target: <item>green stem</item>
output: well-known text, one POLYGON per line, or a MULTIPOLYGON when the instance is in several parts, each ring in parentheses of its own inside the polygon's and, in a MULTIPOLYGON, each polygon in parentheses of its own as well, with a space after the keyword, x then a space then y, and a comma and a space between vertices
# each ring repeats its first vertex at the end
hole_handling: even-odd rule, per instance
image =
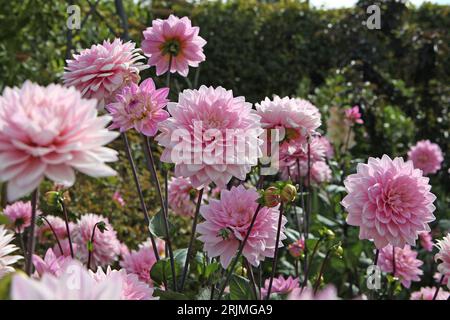
POLYGON ((31 204, 32 207, 31 222, 29 230, 27 247, 26 272, 28 276, 30 276, 32 272, 32 258, 34 253, 35 247, 35 236, 36 214, 37 210, 38 192, 38 188, 37 188, 33 191, 32 195, 31 204))

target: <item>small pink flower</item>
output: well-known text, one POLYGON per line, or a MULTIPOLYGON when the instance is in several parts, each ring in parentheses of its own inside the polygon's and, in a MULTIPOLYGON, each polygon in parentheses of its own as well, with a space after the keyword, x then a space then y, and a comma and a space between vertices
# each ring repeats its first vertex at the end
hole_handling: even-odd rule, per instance
MULTIPOLYGON (((222 190, 220 200, 211 199, 208 205, 203 205, 200 209, 200 213, 206 221, 200 223, 197 230, 200 234, 199 240, 204 243, 204 248, 210 257, 220 256, 220 261, 223 267, 227 268, 239 247, 239 243, 243 240, 249 228, 252 219, 258 205, 257 202, 259 195, 257 191, 252 189, 247 190, 241 185, 230 190, 222 190)), ((256 266, 267 257, 273 257, 275 249, 278 219, 280 214, 278 207, 270 208, 262 207, 259 212, 246 244, 243 250, 243 256, 254 266, 256 266)), ((281 233, 279 247, 283 247, 282 240, 286 239, 284 232, 287 219, 283 216, 281 233)))
POLYGON ((78 54, 73 54, 73 60, 68 60, 63 77, 65 86, 74 86, 86 98, 96 98, 99 102, 99 107, 102 109, 104 105, 114 100, 116 93, 122 88, 130 83, 139 83, 139 72, 149 67, 141 62, 145 57, 140 54, 140 49, 135 49, 135 43, 131 42, 123 43, 121 39, 116 39, 112 42, 106 40, 101 44, 94 45, 89 49, 84 49, 78 54))
POLYGON ((44 273, 48 273, 57 276, 59 276, 62 268, 69 258, 64 256, 56 256, 52 249, 48 249, 45 255, 44 259, 43 259, 37 255, 33 255, 32 261, 35 268, 38 276, 42 277, 44 273))
POLYGON ((150 78, 145 80, 139 85, 132 83, 121 90, 116 96, 115 102, 111 103, 106 106, 107 111, 113 116, 113 122, 109 128, 112 129, 120 129, 120 132, 125 132, 132 128, 145 135, 152 137, 157 133, 159 123, 167 119, 170 115, 164 109, 168 101, 167 97, 169 92, 169 88, 156 89, 154 82, 150 78))
MULTIPOLYGON (((281 274, 278 278, 274 278, 273 281, 271 292, 272 293, 284 294, 288 294, 294 290, 294 289, 299 288, 299 280, 298 278, 294 278, 290 276, 288 278, 284 278, 281 274)), ((267 295, 270 279, 266 279, 264 288, 261 288, 261 292, 263 297, 266 297, 267 295)))
POLYGON ((419 233, 423 231, 430 231, 428 223, 435 220, 433 213, 435 209, 433 203, 436 197, 430 192, 431 188, 428 178, 422 176, 421 170, 415 169, 411 161, 405 163, 402 158, 396 158, 392 161, 386 154, 381 158, 369 158, 368 164, 357 164, 357 173, 348 176, 345 181, 345 186, 348 193, 341 203, 349 213, 346 220, 349 225, 360 226, 359 238, 373 240, 378 250, 389 244, 402 247, 406 244, 414 245, 419 233))
MULTIPOLYGON (((437 289, 436 287, 423 287, 418 291, 412 292, 411 295, 410 300, 433 300, 433 298, 437 289)), ((436 298, 436 300, 446 300, 450 297, 450 293, 443 290, 440 290, 436 298)))
POLYGON ((332 172, 330 168, 326 162, 322 161, 317 161, 312 164, 311 169, 311 176, 312 182, 318 185, 322 184, 323 183, 331 181, 332 177, 332 172))
POLYGON ((408 152, 408 159, 414 163, 414 167, 422 170, 424 175, 434 174, 441 169, 441 165, 444 159, 441 148, 436 143, 432 143, 428 140, 421 140, 414 146, 412 146, 408 152))
POLYGON ((290 253, 292 257, 296 258, 300 257, 303 252, 305 246, 304 239, 298 239, 298 240, 288 246, 289 253, 290 253))
POLYGON ((106 230, 102 232, 96 228, 93 244, 91 267, 95 268, 98 266, 105 266, 112 263, 117 260, 120 254, 120 243, 117 238, 117 234, 106 217, 93 214, 84 214, 78 219, 77 224, 73 231, 73 240, 78 246, 77 255, 82 262, 86 263, 88 260, 89 253, 87 244, 91 239, 94 227, 98 222, 105 222, 106 230))
MULTIPOLYGON (((438 285, 439 285, 442 277, 442 274, 438 272, 436 272, 433 277, 433 278, 438 285)), ((445 284, 449 282, 450 276, 444 276, 443 282, 441 283, 445 284)))
POLYGON ((332 285, 327 285, 325 288, 315 293, 313 289, 309 287, 302 288, 298 288, 294 289, 288 297, 289 300, 341 300, 337 295, 337 289, 332 285))
POLYGON ((419 235, 420 243, 423 248, 427 251, 431 252, 433 249, 434 244, 433 241, 432 236, 430 232, 420 232, 419 235))
MULTIPOLYGON (((31 219, 32 211, 31 202, 25 202, 19 201, 7 206, 4 210, 3 213, 8 219, 14 227, 15 232, 22 233, 25 229, 31 225, 31 219)), ((38 209, 37 216, 41 214, 38 209)))
POLYGON ((437 244, 436 245, 439 250, 439 251, 435 256, 434 258, 436 262, 440 262, 437 268, 439 272, 445 276, 444 279, 444 284, 445 282, 450 290, 450 234, 447 234, 443 239, 437 240, 437 244))
POLYGON ((334 150, 333 146, 330 141, 326 136, 320 136, 318 139, 319 141, 324 147, 326 151, 326 158, 330 159, 333 158, 334 154, 334 150))
POLYGON ((156 258, 154 254, 153 249, 149 247, 142 247, 137 251, 133 250, 132 252, 124 256, 122 261, 120 262, 120 266, 126 270, 129 273, 137 275, 140 281, 148 284, 152 284, 150 273, 151 269, 156 262, 156 258))
POLYGON ((126 203, 121 194, 119 191, 115 191, 113 195, 112 200, 118 204, 119 206, 123 207, 127 204, 126 203))
MULTIPOLYGON (((161 239, 157 238, 156 237, 155 242, 157 249, 157 251, 160 257, 163 258, 165 257, 166 245, 165 241, 161 239)), ((139 248, 150 248, 153 252, 153 247, 152 242, 150 238, 147 238, 147 240, 140 244, 139 243, 139 248)))
MULTIPOLYGON (((417 259, 417 252, 412 250, 409 245, 405 245, 405 248, 395 247, 395 276, 399 278, 402 284, 405 288, 409 288, 412 281, 420 281, 420 277, 424 272, 419 268, 424 263, 417 259)), ((378 264, 383 272, 393 272, 393 265, 394 261, 393 256, 393 248, 390 244, 380 250, 378 261, 378 264)))
POLYGON ((351 108, 345 110, 345 116, 347 121, 351 124, 355 124, 355 123, 359 124, 363 124, 364 123, 362 119, 361 118, 361 114, 359 110, 359 106, 356 105, 351 108))
POLYGON ((187 17, 179 18, 171 14, 169 18, 164 20, 158 19, 152 21, 152 27, 147 28, 143 33, 144 39, 141 44, 142 49, 145 55, 149 57, 148 64, 156 67, 156 73, 158 76, 168 72, 170 62, 170 72, 173 73, 177 72, 184 77, 188 76, 189 66, 198 67, 199 63, 203 62, 206 58, 203 52, 203 46, 207 43, 199 34, 199 27, 192 27, 190 19, 187 17))
POLYGON ((189 178, 181 178, 172 177, 168 184, 169 200, 169 205, 172 210, 178 215, 185 216, 191 216, 194 214, 196 207, 196 203, 198 196, 199 191, 194 188, 191 183, 189 178))

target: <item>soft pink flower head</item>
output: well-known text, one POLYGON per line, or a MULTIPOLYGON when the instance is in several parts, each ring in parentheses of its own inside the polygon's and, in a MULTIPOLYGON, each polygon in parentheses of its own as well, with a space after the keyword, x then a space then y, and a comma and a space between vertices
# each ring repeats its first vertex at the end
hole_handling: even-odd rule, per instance
MULTIPOLYGON (((423 263, 422 261, 417 259, 417 252, 411 249, 410 245, 405 245, 404 248, 395 247, 395 276, 400 279, 401 283, 405 288, 409 288, 412 281, 420 281, 420 277, 423 273, 420 267, 423 263)), ((388 245, 381 249, 379 253, 378 264, 383 272, 393 272, 393 249, 392 245, 388 245)))
MULTIPOLYGON (((423 287, 418 291, 412 292, 411 295, 410 300, 433 300, 433 298, 437 289, 436 287, 423 287)), ((436 298, 436 300, 446 300, 450 297, 450 293, 443 290, 440 290, 436 298)))
POLYGON ((328 285, 321 290, 318 290, 315 294, 313 289, 309 287, 302 288, 298 288, 294 289, 288 297, 289 300, 341 300, 337 295, 337 289, 332 285, 328 285))
MULTIPOLYGON (((200 208, 200 212, 205 221, 198 226, 198 231, 200 235, 198 239, 204 243, 204 248, 210 257, 220 256, 220 261, 223 267, 227 268, 235 254, 239 246, 240 241, 244 239, 258 205, 257 202, 259 195, 257 191, 253 189, 247 190, 241 185, 230 190, 222 190, 220 200, 211 199, 208 205, 204 205, 200 208)), ((276 243, 277 226, 280 213, 278 207, 270 208, 262 207, 259 212, 246 244, 243 250, 243 256, 254 266, 256 266, 267 257, 273 257, 276 243)), ((284 233, 287 219, 283 216, 281 233, 279 247, 283 247, 282 240, 287 238, 284 233)))
POLYGON ((38 277, 42 277, 44 273, 48 273, 57 276, 59 276, 62 268, 67 261, 72 259, 65 256, 56 256, 52 249, 48 249, 45 255, 44 259, 43 259, 37 255, 33 255, 32 261, 36 271, 38 277))
MULTIPOLYGON (((14 228, 15 232, 22 233, 25 229, 31 225, 31 219, 32 211, 31 202, 26 202, 19 201, 7 206, 4 210, 3 213, 8 219, 14 228)), ((37 215, 42 214, 38 210, 37 215)))
POLYGON ((329 139, 325 136, 321 136, 317 138, 319 142, 323 145, 326 151, 326 158, 331 159, 334 155, 334 149, 329 139))
POLYGON ((99 283, 106 281, 111 277, 119 275, 122 280, 122 295, 121 300, 158 300, 158 297, 153 297, 153 288, 149 287, 149 285, 139 280, 135 274, 127 274, 124 269, 118 270, 112 270, 108 265, 106 273, 99 266, 96 273, 91 272, 91 276, 99 283))
POLYGON ((173 73, 177 72, 184 77, 188 76, 189 66, 198 67, 199 63, 203 62, 206 58, 203 52, 203 46, 207 43, 199 34, 199 28, 191 26, 191 20, 187 17, 179 18, 171 14, 166 20, 157 19, 152 21, 152 27, 147 28, 143 33, 144 39, 141 44, 142 49, 145 55, 149 57, 148 64, 156 67, 156 73, 158 76, 168 72, 170 62, 170 72, 173 73))
POLYGON ((172 177, 168 184, 169 200, 169 207, 173 210, 175 214, 183 216, 191 216, 194 214, 199 191, 193 187, 191 183, 189 178, 178 177, 172 177))
POLYGON ((356 105, 351 108, 345 110, 345 116, 347 121, 351 124, 355 124, 355 123, 359 124, 363 124, 364 123, 360 116, 362 116, 359 110, 359 106, 356 105))
POLYGON ((312 182, 318 185, 322 184, 322 183, 331 181, 332 177, 332 172, 330 168, 326 162, 324 161, 317 161, 312 164, 311 169, 311 176, 312 182))
MULTIPOLYGON (((60 240, 61 247, 63 251, 62 253, 57 243, 54 244, 53 249, 54 254, 58 257, 63 256, 67 257, 71 257, 70 246, 70 244, 68 238, 64 238, 66 239, 60 240)), ((72 243, 72 248, 75 256, 77 256, 78 249, 78 245, 76 243, 72 243)), ((71 235, 73 229, 71 227, 71 235)))
MULTIPOLYGON (((50 239, 51 241, 55 241, 53 233, 49 225, 46 220, 48 221, 51 225, 57 236, 59 240, 64 240, 67 236, 66 226, 63 219, 59 217, 51 215, 45 215, 46 221, 42 218, 42 224, 37 228, 36 233, 37 236, 40 241, 45 241, 43 240, 50 239)), ((75 224, 69 221, 69 229, 73 231, 75 224)))
POLYGON ((0 279, 4 277, 7 274, 15 271, 13 265, 21 259, 24 258, 18 255, 10 255, 14 252, 19 249, 15 245, 10 243, 14 240, 14 234, 5 229, 4 225, 0 225, 0 279))
MULTIPOLYGON (((165 241, 159 238, 156 238, 155 241, 157 249, 157 251, 160 257, 163 258, 165 257, 166 245, 165 241)), ((147 238, 143 243, 139 244, 139 248, 150 248, 153 252, 153 247, 152 242, 150 238, 147 238)))
POLYGON ((178 103, 169 103, 168 107, 171 117, 160 124, 161 134, 156 137, 159 144, 165 147, 161 157, 161 161, 175 164, 175 176, 189 177, 194 188, 200 188, 213 182, 220 187, 224 187, 233 176, 241 180, 245 180, 247 174, 257 162, 257 158, 261 155, 261 148, 262 140, 258 137, 263 131, 260 124, 260 118, 252 109, 251 104, 245 101, 244 97, 233 97, 232 91, 228 91, 221 87, 217 88, 202 86, 197 90, 185 90, 180 94, 178 103))
MULTIPOLYGON (((436 283, 439 285, 441 281, 442 275, 441 273, 437 272, 433 275, 433 279, 437 282, 436 283)), ((449 282, 450 276, 449 274, 448 276, 444 276, 443 282, 441 283, 445 284, 449 282)))
POLYGON ((433 241, 432 236, 430 232, 420 232, 419 235, 420 243, 423 248, 427 251, 431 252, 433 249, 434 244, 433 241))
POLYGON ((349 214, 346 220, 349 225, 360 226, 359 238, 373 240, 378 250, 389 244, 402 247, 406 244, 414 245, 419 233, 423 231, 430 231, 428 223, 435 220, 433 213, 435 209, 433 203, 436 197, 430 192, 431 188, 428 178, 422 176, 421 170, 415 169, 411 161, 404 162, 402 158, 396 158, 392 161, 386 154, 381 158, 369 158, 368 164, 358 164, 356 174, 349 175, 345 181, 345 186, 348 193, 341 203, 349 214))
POLYGON ((72 239, 78 246, 77 255, 82 262, 87 263, 89 254, 87 246, 88 242, 91 239, 94 227, 99 222, 105 222, 106 230, 102 232, 96 228, 93 244, 93 250, 92 254, 91 267, 95 268, 99 266, 105 266, 112 263, 117 260, 120 254, 120 243, 117 238, 117 234, 106 217, 88 213, 83 215, 78 219, 77 224, 73 231, 70 232, 73 233, 72 239))
POLYGON ((408 152, 408 159, 412 161, 415 168, 423 170, 423 175, 434 174, 441 169, 441 165, 444 159, 440 146, 427 140, 421 140, 414 146, 412 146, 408 152))
MULTIPOLYGON (((284 278, 281 274, 278 278, 274 278, 273 281, 271 293, 277 293, 282 295, 284 294, 288 294, 294 290, 294 289, 299 288, 299 280, 298 278, 294 278, 290 276, 288 278, 284 278)), ((270 280, 266 279, 265 283, 265 287, 261 289, 262 296, 266 298, 268 290, 270 280)))
POLYGON ((86 98, 94 98, 98 100, 101 110, 104 105, 114 100, 116 93, 122 88, 130 83, 138 83, 140 79, 139 74, 140 71, 149 67, 140 61, 146 58, 140 54, 140 49, 135 49, 135 43, 131 42, 122 43, 122 40, 116 38, 113 42, 106 40, 101 44, 92 45, 91 49, 84 49, 78 54, 73 54, 73 60, 67 60, 67 64, 63 77, 65 86, 74 86, 86 98))
POLYGON ((80 93, 73 88, 66 88, 59 85, 39 86, 28 81, 20 88, 6 88, 0 98, 0 181, 8 182, 8 200, 13 201, 35 190, 45 176, 59 184, 70 186, 75 182, 75 169, 90 176, 99 177, 115 175, 117 173, 104 163, 117 160, 117 153, 111 149, 103 147, 116 138, 118 133, 108 131, 105 127, 111 118, 107 116, 97 117, 96 101, 82 99, 80 93))
POLYGON ((123 282, 121 274, 113 274, 104 281, 98 282, 94 279, 89 271, 79 261, 73 260, 68 260, 60 270, 59 276, 52 275, 51 273, 45 273, 39 280, 31 278, 18 274, 13 277, 11 288, 11 296, 12 300, 120 300, 122 297, 122 290, 123 282))
POLYGON ((434 258, 436 262, 440 262, 437 268, 440 274, 445 276, 444 280, 444 284, 446 279, 446 284, 450 290, 450 234, 447 234, 443 239, 437 240, 437 242, 436 246, 439 250, 439 251, 435 256, 434 258))
POLYGON ((256 104, 257 114, 261 116, 261 123, 264 129, 285 129, 285 138, 289 140, 294 139, 300 139, 303 143, 306 137, 313 134, 321 124, 321 116, 317 108, 308 101, 303 99, 274 96, 272 100, 266 97, 262 102, 256 104))
POLYGON ((117 94, 114 102, 106 106, 107 111, 112 115, 113 121, 109 128, 112 129, 120 129, 121 133, 133 128, 144 135, 152 137, 157 133, 159 123, 167 119, 170 115, 163 108, 167 105, 168 101, 167 97, 169 92, 169 88, 156 89, 153 80, 149 78, 145 80, 139 85, 132 83, 124 88, 117 94))
POLYGON ((145 246, 147 247, 142 247, 137 251, 134 250, 130 253, 124 256, 122 261, 120 262, 120 266, 126 270, 129 273, 137 275, 140 281, 150 284, 152 283, 150 276, 151 269, 156 262, 156 258, 153 251, 151 247, 145 246))
POLYGON ((293 243, 288 245, 288 250, 292 257, 296 258, 300 257, 304 250, 305 245, 303 237, 302 239, 299 239, 293 243))
POLYGON ((123 207, 127 204, 126 203, 121 194, 119 191, 115 191, 113 195, 112 200, 118 204, 119 206, 123 207))

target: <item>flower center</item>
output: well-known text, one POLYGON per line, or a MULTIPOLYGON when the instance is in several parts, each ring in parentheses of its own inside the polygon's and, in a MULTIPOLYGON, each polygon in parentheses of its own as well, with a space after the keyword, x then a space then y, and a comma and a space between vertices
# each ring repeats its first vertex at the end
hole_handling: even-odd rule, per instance
POLYGON ((173 39, 169 39, 165 41, 161 48, 163 55, 165 55, 169 54, 172 56, 176 57, 181 51, 181 43, 178 39, 174 38, 173 39))

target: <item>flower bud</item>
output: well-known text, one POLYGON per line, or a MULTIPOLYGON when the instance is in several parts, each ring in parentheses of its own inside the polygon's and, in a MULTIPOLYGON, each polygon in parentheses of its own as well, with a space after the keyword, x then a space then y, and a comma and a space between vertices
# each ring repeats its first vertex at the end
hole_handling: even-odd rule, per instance
POLYGON ((280 202, 281 199, 279 190, 275 187, 274 188, 273 186, 268 188, 264 191, 263 198, 264 202, 264 206, 269 207, 269 208, 277 206, 280 202))
POLYGON ((291 184, 286 184, 283 188, 281 192, 281 201, 285 203, 293 202, 295 199, 297 194, 297 190, 295 186, 291 184))
POLYGON ((288 250, 292 257, 297 258, 301 257, 302 253, 303 255, 304 247, 304 240, 302 239, 300 239, 295 242, 291 244, 289 244, 288 249, 288 250))

